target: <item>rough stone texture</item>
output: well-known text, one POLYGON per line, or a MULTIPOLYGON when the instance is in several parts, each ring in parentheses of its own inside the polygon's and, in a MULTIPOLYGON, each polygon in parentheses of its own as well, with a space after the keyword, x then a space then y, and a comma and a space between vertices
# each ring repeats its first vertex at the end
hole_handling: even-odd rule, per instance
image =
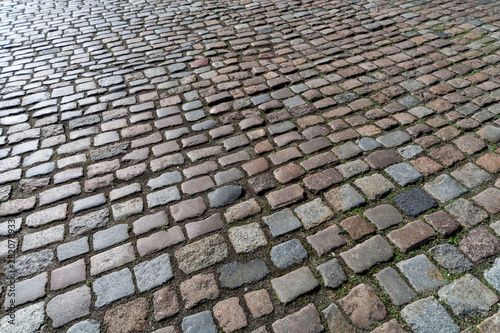
POLYGON ((195 276, 188 280, 183 281, 180 285, 180 290, 186 309, 192 308, 193 307, 204 301, 216 299, 219 295, 219 290, 216 283, 215 278, 213 274, 200 274, 195 276))
POLYGON ((398 263, 397 266, 409 281, 412 287, 418 292, 422 292, 431 291, 445 284, 444 278, 440 271, 429 261, 425 255, 421 254, 414 257, 398 263))
POLYGON ((217 333, 217 329, 214 323, 211 311, 204 311, 183 318, 182 322, 182 326, 183 332, 190 333, 217 333))
POLYGON ((235 227, 228 230, 228 237, 237 253, 246 253, 254 251, 258 248, 266 245, 267 241, 263 232, 258 223, 251 223, 240 227, 235 227))
POLYGON ((351 325, 342 313, 340 309, 332 302, 326 309, 322 311, 327 322, 330 332, 335 333, 340 333, 344 332, 349 333, 356 333, 358 330, 351 325))
POLYGON ((283 303, 288 303, 300 296, 315 289, 319 285, 312 272, 308 267, 302 267, 300 268, 280 277, 271 280, 271 284, 279 299, 283 303))
POLYGON ((395 319, 391 319, 391 320, 385 323, 381 326, 377 328, 370 332, 371 333, 403 333, 405 332, 395 319))
POLYGON ((106 275, 95 280, 92 287, 94 292, 97 296, 95 304, 96 307, 101 307, 111 303, 121 298, 131 295, 136 291, 132 279, 132 273, 128 269, 124 268, 124 269, 106 275))
POLYGON ((273 312, 274 308, 269 295, 265 289, 260 289, 262 290, 258 290, 246 293, 244 296, 246 304, 251 313, 253 318, 259 318, 264 316, 273 312))
POLYGON ((441 266, 447 270, 451 274, 456 274, 465 272, 471 269, 473 266, 470 261, 451 244, 442 244, 434 247, 429 250, 429 252, 437 262, 441 266))
POLYGON ((218 234, 216 234, 186 246, 176 251, 175 256, 178 262, 179 267, 184 273, 188 274, 212 265, 225 259, 228 254, 228 249, 223 237, 218 234))
POLYGON ((417 170, 407 163, 398 163, 383 170, 387 173, 402 187, 415 182, 416 182, 423 177, 417 170))
POLYGON ((436 229, 442 236, 447 237, 453 234, 461 228, 461 225, 456 220, 446 213, 442 211, 438 211, 431 214, 424 215, 424 219, 436 229))
POLYGON ((153 294, 153 298, 154 314, 155 320, 159 320, 170 317, 176 314, 180 310, 177 297, 174 291, 170 287, 166 287, 157 291, 153 294))
POLYGON ((494 263, 489 270, 485 270, 484 274, 484 278, 498 291, 500 291, 500 258, 496 258, 494 263))
POLYGON ((47 304, 47 314, 52 320, 52 326, 56 328, 64 325, 69 322, 73 321, 75 319, 85 316, 90 313, 91 297, 90 288, 86 286, 81 287, 55 297, 47 304))
POLYGON ((302 227, 300 220, 296 217, 295 217, 290 209, 284 209, 273 214, 269 216, 263 217, 264 223, 268 226, 272 236, 276 238, 277 237, 300 228, 302 227))
POLYGON ((374 322, 381 321, 386 317, 387 313, 385 306, 371 288, 364 284, 360 284, 352 289, 347 296, 339 300, 339 303, 345 312, 350 318, 355 325, 362 329, 369 329, 374 322))
POLYGON ((415 217, 428 210, 436 206, 437 204, 432 198, 419 188, 414 188, 410 190, 398 195, 394 197, 394 201, 398 206, 401 209, 408 215, 412 217, 415 217))
POLYGON ((134 273, 136 280, 137 286, 140 292, 142 292, 154 288, 163 284, 167 281, 171 279, 173 275, 168 254, 164 254, 152 260, 141 263, 133 267, 134 273))
POLYGON ((306 259, 308 255, 307 251, 297 239, 292 239, 292 240, 279 244, 271 248, 270 254, 273 264, 280 269, 284 269, 289 267, 295 264, 300 263, 306 259))
MULTIPOLYGON (((272 331, 272 324, 314 301, 314 306, 329 309, 325 330, 342 333, 355 330, 334 310, 340 294, 355 285, 324 286, 284 306, 276 298, 269 281, 305 265, 326 284, 327 276, 316 269, 336 258, 347 276, 354 274, 339 255, 358 248, 377 234, 395 249, 400 248, 406 260, 418 254, 432 255, 428 248, 462 241, 463 255, 475 265, 470 271, 479 279, 498 254, 496 240, 500 234, 499 1, 2 1, 0 38, 0 272, 12 270, 23 302, 14 311, 43 300, 42 323, 30 331, 67 330, 80 322, 93 331, 111 331, 101 322, 107 311, 144 296, 148 302, 145 326, 137 330, 182 333, 182 318, 207 310, 227 298, 266 288, 277 312, 255 320, 248 311, 248 325, 238 331, 272 331), (131 278, 112 279, 108 289, 119 297, 54 330, 44 307, 57 296, 84 285, 98 285, 111 274, 130 270, 131 278), (186 310, 179 286, 197 274, 217 274, 218 297, 186 310), (422 220, 438 233, 431 246, 417 246, 431 238, 422 220), (164 301, 154 304, 154 292, 170 287, 164 301), (491 235, 468 232, 482 224, 491 235), (16 250, 14 267, 9 267, 9 251, 16 250), (155 308, 164 308, 164 318, 155 319, 155 308), (124 285, 134 291, 121 294, 114 289, 124 285), (151 265, 168 253, 170 262, 151 265), (97 318, 101 327, 90 328, 97 318)), ((454 264, 467 266, 451 252, 432 261, 449 279, 454 264)), ((400 249, 388 262, 376 263, 365 273, 375 274, 401 260, 400 249)), ((8 298, 9 278, 0 276, 0 302, 8 298)), ((195 324, 185 329, 206 331, 208 326, 195 324)), ((399 307, 391 307, 391 318, 399 318, 399 307)), ((104 293, 91 291, 94 303, 104 293)))
POLYGON ((449 204, 444 207, 462 226, 466 228, 470 228, 479 223, 483 221, 488 215, 486 212, 467 200, 462 198, 460 198, 449 204))
POLYGON ((384 204, 367 210, 363 213, 370 221, 376 225, 379 230, 383 230, 392 226, 400 223, 403 221, 403 217, 395 207, 388 204, 384 204))
POLYGON ((14 312, 15 320, 14 324, 10 323, 11 318, 10 316, 6 316, 1 319, 0 324, 0 328, 3 332, 8 333, 12 333, 27 332, 32 333, 37 332, 41 328, 45 321, 44 306, 44 302, 41 302, 25 307, 14 312))
POLYGON ((347 277, 340 264, 338 260, 339 259, 335 259, 335 258, 327 262, 317 266, 317 270, 318 270, 324 282, 324 285, 331 288, 337 288, 343 283, 347 281, 347 277))
POLYGON ((218 303, 214 306, 213 311, 214 316, 218 321, 219 325, 223 330, 225 332, 233 332, 237 330, 247 326, 247 321, 244 312, 243 308, 239 305, 239 301, 238 297, 233 297, 222 301, 218 303))
POLYGON ((384 290, 389 296, 393 304, 397 306, 400 306, 409 302, 416 298, 416 294, 414 292, 398 274, 393 268, 387 267, 378 273, 374 275, 384 290))
POLYGON ((314 200, 300 206, 294 209, 294 211, 301 221, 305 229, 309 229, 319 225, 327 220, 335 214, 323 203, 323 201, 319 198, 314 200))
POLYGON ((435 300, 434 297, 429 297, 414 302, 404 307, 400 314, 414 332, 419 333, 431 332, 448 333, 457 333, 461 330, 453 321, 446 311, 444 307, 435 300))
POLYGON ((476 278, 470 274, 466 274, 465 276, 441 288, 438 293, 439 297, 445 301, 456 315, 463 316, 471 316, 476 315, 483 316, 487 314, 491 306, 497 302, 498 298, 493 291, 489 289, 476 278))
POLYGON ((141 297, 129 302, 120 305, 107 311, 103 319, 103 325, 106 326, 109 332, 120 332, 127 333, 143 331, 147 324, 148 309, 149 305, 145 298, 141 297))
POLYGON ((341 231, 336 224, 320 231, 313 235, 309 236, 306 238, 316 252, 319 257, 329 252, 334 249, 341 247, 347 243, 344 237, 340 235, 341 231))
POLYGON ((483 322, 477 326, 481 333, 494 333, 499 331, 500 329, 500 313, 498 313, 488 318, 483 322))
POLYGON ((266 276, 270 273, 265 262, 261 259, 256 259, 246 263, 242 263, 234 261, 224 265, 217 269, 221 286, 227 288, 234 289, 243 285, 262 280, 266 276))
POLYGON ((302 333, 317 333, 322 332, 324 328, 322 324, 320 319, 319 314, 313 304, 309 304, 298 311, 291 314, 281 319, 274 322, 272 326, 274 332, 277 333, 293 332, 302 333))
POLYGON ((425 223, 421 221, 414 221, 407 224, 403 227, 399 229, 391 231, 387 236, 391 242, 395 244, 401 252, 406 252, 410 250, 414 249, 427 242, 431 240, 435 235, 435 233, 433 229, 425 223))
POLYGON ((483 225, 472 230, 460 241, 459 246, 460 250, 466 255, 474 262, 480 262, 487 258, 495 255, 500 252, 500 240, 496 237, 491 234, 483 225))
POLYGON ((384 238, 379 235, 377 235, 347 251, 340 254, 341 258, 345 261, 349 268, 358 273, 364 272, 379 263, 387 261, 392 258, 394 251, 384 238))
POLYGON ((379 199, 396 189, 395 187, 388 179, 377 173, 358 179, 353 182, 363 193, 369 200, 379 199))
POLYGON ((355 208, 365 204, 366 201, 351 185, 347 184, 340 187, 333 189, 323 195, 325 198, 333 208, 336 212, 345 212, 353 208, 355 208))
POLYGON ((442 203, 444 203, 450 200, 458 197, 467 192, 467 190, 460 185, 460 184, 453 180, 450 176, 446 174, 442 174, 434 179, 433 181, 424 184, 424 190, 426 191, 442 203))

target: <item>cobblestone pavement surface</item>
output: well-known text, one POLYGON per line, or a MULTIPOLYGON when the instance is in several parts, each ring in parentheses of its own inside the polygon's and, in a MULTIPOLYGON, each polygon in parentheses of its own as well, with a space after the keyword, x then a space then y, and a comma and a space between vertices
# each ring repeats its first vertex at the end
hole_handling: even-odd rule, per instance
POLYGON ((500 332, 500 49, 500 2, 494 0, 340 1, 188 1, 152 0, 106 1, 20 0, 0 3, 0 304, 1 333, 61 332, 134 332, 177 333, 245 332, 262 333, 371 332, 375 333, 500 332))

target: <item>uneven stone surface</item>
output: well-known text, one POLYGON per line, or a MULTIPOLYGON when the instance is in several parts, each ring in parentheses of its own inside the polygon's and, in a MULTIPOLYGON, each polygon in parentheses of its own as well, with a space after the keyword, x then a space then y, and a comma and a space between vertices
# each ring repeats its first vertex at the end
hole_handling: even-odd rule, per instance
POLYGON ((453 319, 449 316, 444 307, 435 300, 434 297, 428 297, 414 302, 404 307, 400 314, 414 332, 422 333, 431 331, 434 332, 443 332, 457 333, 461 330, 453 321, 453 319))
POLYGON ((418 292, 432 291, 445 284, 443 275, 440 272, 428 259, 425 255, 421 254, 396 264, 398 268, 409 281, 412 287, 418 292))
POLYGON ((271 284, 279 299, 283 303, 287 303, 304 294, 314 289, 319 285, 313 274, 309 268, 305 267, 300 268, 280 277, 271 280, 271 284))
POLYGON ((349 268, 358 273, 364 272, 379 263, 387 261, 392 258, 394 251, 384 238, 378 235, 371 238, 349 250, 340 254, 341 258, 345 261, 349 268))
MULTIPOLYGON (((422 255, 433 261, 430 280, 451 285, 469 272, 494 289, 499 246, 500 174, 500 74, 500 3, 490 0, 354 1, 189 1, 127 0, 86 2, 23 0, 1 3, 0 56, 0 224, 0 302, 8 306, 16 286, 15 306, 0 315, 1 331, 155 332, 159 333, 292 330, 346 332, 362 331, 337 308, 339 300, 361 283, 369 285, 390 310, 390 316, 363 330, 376 332, 410 330, 416 326, 400 317, 402 307, 438 291, 434 288, 411 295, 397 276, 410 285, 424 279, 396 266, 408 261, 425 268, 422 255), (55 302, 84 287, 90 288, 90 313, 76 319, 76 312, 53 311, 55 302), (271 283, 300 269, 309 270, 319 284, 302 294, 293 291, 304 282, 290 278, 290 290, 281 290, 284 303, 271 283), (185 283, 199 276, 210 276, 210 296, 187 307, 185 283), (271 306, 261 296, 251 308, 244 295, 257 291, 267 293, 271 306), (17 313, 17 323, 9 325, 10 313, 17 313), (71 320, 56 329, 51 324, 71 320)), ((428 331, 466 331, 479 323, 474 313, 471 320, 452 315, 455 324, 429 325, 428 331)), ((496 331, 493 306, 478 329, 496 331)), ((81 305, 70 296, 67 309, 81 305)), ((473 300, 462 296, 461 305, 473 300)))
POLYGON ((356 326, 362 329, 368 329, 374 322, 381 321, 386 317, 387 313, 386 308, 370 287, 364 284, 360 284, 351 290, 347 296, 339 300, 339 303, 345 312, 356 326))
POLYGON ((489 289, 476 278, 470 274, 466 274, 465 276, 441 288, 438 293, 439 297, 445 301, 456 315, 463 316, 471 316, 476 315, 483 316, 488 313, 490 307, 498 301, 498 298, 493 291, 489 289))

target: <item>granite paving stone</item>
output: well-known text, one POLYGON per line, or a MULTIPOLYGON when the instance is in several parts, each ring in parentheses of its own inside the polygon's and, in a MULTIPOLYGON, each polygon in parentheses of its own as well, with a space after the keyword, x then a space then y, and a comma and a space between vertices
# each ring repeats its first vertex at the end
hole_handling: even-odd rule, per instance
POLYGON ((438 292, 439 297, 445 301, 451 308, 454 313, 459 316, 472 316, 476 315, 483 316, 487 314, 490 309, 490 307, 498 301, 498 297, 475 277, 470 274, 466 274, 466 275, 441 288, 438 292))
POLYGON ((376 225, 379 230, 382 230, 403 222, 403 217, 399 211, 393 206, 388 204, 384 204, 365 210, 364 214, 372 223, 376 225))
POLYGON ((438 205, 435 200, 434 200, 421 189, 419 188, 413 188, 409 190, 398 195, 393 199, 397 206, 407 214, 411 217, 415 217, 438 205))
POLYGON ((59 327, 78 318, 84 317, 90 313, 91 297, 90 288, 86 286, 81 287, 57 296, 50 300, 47 306, 47 314, 52 320, 52 326, 55 328, 59 327))
POLYGON ((471 202, 462 198, 460 198, 445 206, 445 208, 462 226, 466 228, 470 228, 476 225, 484 220, 488 216, 487 212, 478 207, 471 202))
POLYGON ((219 275, 219 280, 222 287, 232 289, 238 288, 244 284, 249 284, 261 280, 267 276, 270 272, 265 262, 261 259, 257 259, 244 263, 233 261, 218 268, 217 272, 219 275))
POLYGON ((474 266, 472 264, 457 248, 450 244, 441 244, 429 249, 429 252, 441 267, 445 268, 450 274, 456 274, 465 272, 469 270, 474 266))
POLYGON ((370 287, 364 284, 360 284, 352 289, 347 296, 339 300, 339 303, 345 312, 356 326, 362 329, 368 329, 374 322, 381 321, 386 317, 387 311, 382 302, 370 287))
POLYGON ((408 280, 413 288, 418 292, 432 291, 445 284, 444 278, 440 271, 434 266, 424 254, 421 254, 411 258, 400 262, 396 264, 399 269, 408 280))
POLYGON ((317 333, 322 332, 324 328, 322 324, 321 325, 321 320, 318 312, 313 304, 309 304, 301 309, 279 320, 275 321, 272 325, 274 332, 278 333, 282 333, 289 332, 295 330, 300 327, 300 331, 304 333, 317 333))
POLYGON ((500 251, 500 242, 498 238, 493 235, 483 226, 479 226, 468 233, 464 237, 459 243, 459 249, 474 262, 480 262, 485 260, 485 259, 495 255, 500 251))
POLYGON ((410 302, 416 298, 416 294, 406 283, 398 274, 397 271, 390 267, 387 267, 378 273, 374 275, 377 280, 384 290, 390 297, 391 301, 394 305, 399 306, 410 302))
POLYGON ((427 242, 434 238, 435 234, 434 230, 429 226, 423 222, 419 221, 415 221, 407 224, 403 227, 399 229, 391 231, 387 236, 398 248, 402 252, 406 252, 412 249, 414 249, 427 242))
POLYGON ((391 166, 383 170, 390 176, 402 187, 416 182, 423 177, 416 169, 407 163, 399 163, 391 166))
POLYGON ((467 192, 467 190, 454 180, 447 174, 443 174, 435 178, 433 181, 425 183, 423 187, 425 191, 426 191, 442 203, 444 203, 448 201, 458 197, 467 192))
POLYGON ((356 273, 361 273, 368 270, 376 264, 388 261, 393 257, 394 253, 393 249, 382 236, 376 235, 347 251, 341 253, 340 256, 346 263, 348 267, 356 273))
POLYGON ((271 260, 275 266, 280 269, 284 269, 289 267, 295 264, 303 262, 308 256, 307 250, 303 247, 299 240, 293 239, 277 245, 271 248, 270 254, 271 260))
POLYGON ((324 285, 331 288, 336 288, 338 287, 348 280, 348 279, 341 265, 338 260, 335 258, 316 267, 319 272, 324 282, 324 285))
POLYGON ((460 328, 455 324, 453 320, 442 305, 431 296, 414 302, 404 307, 401 312, 401 316, 408 324, 414 332, 421 333, 427 332, 452 333, 456 333, 460 332, 460 328))
POLYGON ((271 284, 279 299, 281 303, 288 303, 292 301, 298 297, 314 289, 319 286, 319 284, 311 271, 308 267, 302 267, 289 273, 277 278, 271 280, 271 284))

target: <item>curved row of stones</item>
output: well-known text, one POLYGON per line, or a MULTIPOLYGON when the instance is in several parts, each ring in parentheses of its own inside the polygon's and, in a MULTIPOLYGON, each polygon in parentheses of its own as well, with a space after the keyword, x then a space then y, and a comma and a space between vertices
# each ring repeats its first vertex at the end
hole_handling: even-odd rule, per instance
POLYGON ((0 94, 0 255, 2 259, 1 332, 235 332, 421 332, 499 332, 498 300, 500 289, 500 179, 500 102, 500 20, 496 1, 356 1, 154 1, 58 1, 2 3, 0 14, 0 94))

